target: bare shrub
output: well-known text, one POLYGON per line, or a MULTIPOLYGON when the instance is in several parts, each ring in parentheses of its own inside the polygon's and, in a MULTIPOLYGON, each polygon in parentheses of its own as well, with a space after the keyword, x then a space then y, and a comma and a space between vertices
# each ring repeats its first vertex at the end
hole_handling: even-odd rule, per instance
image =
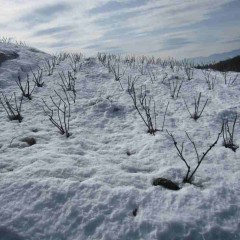
POLYGON ((228 82, 228 86, 232 86, 235 85, 236 81, 237 83, 238 77, 240 75, 236 74, 235 77, 232 78, 231 76, 228 82))
POLYGON ((107 54, 98 52, 97 56, 99 63, 100 61, 102 65, 106 67, 107 58, 107 54))
POLYGON ((27 80, 25 86, 26 87, 23 87, 20 74, 19 72, 18 79, 16 81, 17 84, 22 93, 22 95, 30 100, 32 99, 32 93, 34 90, 36 86, 36 84, 34 84, 34 85, 31 90, 30 87, 29 75, 27 75, 27 80))
POLYGON ((159 58, 156 60, 156 64, 159 65, 164 69, 167 67, 168 63, 166 59, 163 59, 159 58))
POLYGON ((183 81, 178 79, 179 78, 174 78, 176 79, 169 79, 169 86, 170 94, 172 98, 173 99, 177 99, 179 95, 180 91, 180 90, 182 86, 183 81))
POLYGON ((224 81, 224 83, 229 86, 233 86, 238 78, 238 74, 236 74, 233 78, 231 73, 227 71, 224 71, 220 73, 222 74, 224 81))
POLYGON ((141 86, 141 90, 138 98, 135 87, 135 84, 138 79, 138 77, 134 77, 134 80, 130 77, 128 77, 128 92, 133 101, 134 106, 147 128, 147 132, 154 136, 157 131, 163 131, 164 126, 165 122, 165 118, 167 111, 169 103, 167 105, 164 116, 162 128, 161 130, 157 129, 156 118, 156 109, 155 102, 152 98, 147 96, 146 86, 141 86))
POLYGON ((238 114, 235 115, 237 116, 235 116, 231 130, 230 129, 229 124, 229 120, 227 119, 223 119, 222 125, 223 137, 223 146, 225 146, 225 148, 229 148, 233 151, 236 152, 236 151, 239 146, 234 143, 234 135, 235 127, 238 116, 238 114))
POLYGON ((147 59, 146 56, 142 56, 138 58, 139 65, 138 66, 138 71, 139 71, 141 75, 146 75, 149 63, 147 63, 147 59))
POLYGON ((202 71, 207 84, 209 90, 214 90, 216 78, 216 74, 213 78, 212 74, 211 76, 212 70, 207 70, 203 69, 202 71))
POLYGON ((69 123, 70 119, 71 106, 66 91, 64 91, 66 98, 66 102, 55 90, 55 94, 56 94, 58 99, 58 103, 55 101, 51 95, 50 98, 53 104, 54 108, 49 107, 49 105, 43 100, 42 100, 46 108, 46 110, 43 105, 43 109, 45 113, 49 118, 49 119, 54 126, 58 128, 61 134, 66 136, 68 138, 70 135, 69 131, 70 127, 69 123))
POLYGON ((76 92, 75 85, 76 77, 69 71, 68 70, 67 76, 63 73, 65 72, 59 73, 60 79, 61 77, 62 84, 60 84, 60 85, 64 91, 71 91, 73 94, 73 96, 70 95, 74 102, 75 104, 76 96, 76 92))
POLYGON ((155 135, 155 131, 159 131, 156 127, 156 118, 155 103, 156 102, 152 101, 151 97, 147 99, 146 90, 147 89, 142 86, 141 87, 141 93, 138 99, 137 97, 135 87, 135 83, 138 79, 138 77, 135 77, 132 81, 131 77, 128 77, 128 92, 133 101, 134 105, 134 106, 136 109, 141 118, 147 127, 149 133, 153 135, 155 135), (151 108, 153 108, 153 111, 151 111, 151 108), (143 114, 142 112, 143 110, 143 114))
POLYGON ((43 73, 43 69, 39 68, 37 71, 37 73, 34 73, 32 70, 33 78, 33 82, 35 83, 37 87, 43 87, 44 83, 42 79, 43 73))
POLYGON ((75 92, 75 84, 76 78, 69 70, 66 77, 66 75, 65 75, 63 71, 60 73, 59 74, 59 75, 61 79, 62 84, 66 90, 67 91, 71 91, 75 92))
POLYGON ((134 56, 126 56, 124 60, 123 59, 123 63, 125 63, 128 67, 133 68, 137 67, 136 66, 136 57, 134 56))
POLYGON ((70 66, 71 68, 74 72, 75 73, 81 70, 82 64, 81 65, 81 60, 83 56, 81 53, 79 54, 71 54, 70 57, 70 66))
MULTIPOLYGON (((157 69, 153 70, 155 69, 148 68, 147 71, 149 76, 152 83, 156 82, 158 79, 159 71, 158 73, 157 69)), ((166 76, 167 75, 163 76, 163 82, 164 80, 166 76)))
POLYGON ((186 74, 187 80, 189 80, 193 79, 194 71, 194 63, 190 62, 186 60, 182 61, 183 66, 185 74, 186 74))
POLYGON ((184 98, 184 101, 185 105, 189 113, 191 118, 192 118, 196 121, 199 117, 200 118, 207 104, 208 100, 208 98, 205 102, 201 110, 199 109, 200 105, 201 96, 201 92, 200 92, 197 99, 196 98, 194 95, 194 111, 195 112, 191 113, 185 100, 184 98))
POLYGON ((167 63, 167 64, 174 73, 175 61, 173 58, 168 58, 167 63))
POLYGON ((16 95, 14 92, 13 95, 8 99, 2 92, 2 99, 0 96, 0 102, 8 116, 9 120, 19 120, 17 121, 21 122, 23 118, 21 114, 21 109, 23 97, 23 94, 18 105, 16 95), (13 98, 14 95, 14 100, 13 98))
POLYGON ((2 37, 4 36, 0 37, 0 43, 9 44, 12 42, 12 38, 6 37, 2 37))
POLYGON ((64 61, 71 56, 70 55, 70 54, 63 52, 61 53, 59 53, 56 57, 56 65, 57 65, 61 64, 59 63, 64 61))
POLYGON ((52 57, 48 59, 45 59, 45 64, 44 62, 45 68, 46 72, 47 70, 48 76, 54 75, 53 74, 53 72, 56 65, 57 61, 55 56, 52 57))
POLYGON ((193 170, 194 171, 191 171, 191 167, 186 159, 183 152, 184 150, 184 143, 183 141, 180 147, 179 147, 177 142, 174 137, 173 134, 171 134, 167 131, 168 134, 171 138, 177 151, 178 155, 180 158, 184 163, 187 169, 187 172, 183 180, 183 182, 188 183, 192 183, 194 175, 200 166, 202 162, 210 151, 217 143, 222 132, 222 131, 218 134, 217 139, 208 147, 206 151, 201 154, 203 155, 199 155, 195 142, 191 139, 188 133, 186 132, 187 137, 191 143, 194 149, 196 156, 197 160, 197 164, 193 170))
POLYGON ((125 75, 126 69, 126 68, 122 70, 120 70, 120 64, 118 63, 111 66, 111 71, 114 75, 115 81, 119 82, 120 86, 121 86, 122 90, 124 90, 122 85, 121 82, 121 78, 125 75))
POLYGON ((164 83, 168 76, 169 75, 165 72, 164 71, 162 78, 162 83, 164 83))
POLYGON ((229 72, 228 71, 225 71, 221 72, 221 73, 224 79, 224 83, 227 84, 229 75, 229 72))

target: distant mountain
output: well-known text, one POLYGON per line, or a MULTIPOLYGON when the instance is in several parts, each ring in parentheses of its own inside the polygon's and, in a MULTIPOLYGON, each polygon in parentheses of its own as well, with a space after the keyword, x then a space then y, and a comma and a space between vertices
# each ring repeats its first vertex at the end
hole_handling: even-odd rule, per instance
POLYGON ((194 63, 200 64, 202 63, 207 64, 215 62, 217 62, 231 58, 235 57, 236 56, 240 55, 240 49, 236 49, 238 50, 232 50, 234 51, 227 52, 216 54, 211 55, 207 57, 199 57, 188 59, 189 60, 194 61, 194 63))
POLYGON ((202 69, 211 69, 219 71, 231 71, 240 72, 240 55, 223 61, 222 61, 212 64, 207 64, 199 66, 197 66, 197 68, 202 69))

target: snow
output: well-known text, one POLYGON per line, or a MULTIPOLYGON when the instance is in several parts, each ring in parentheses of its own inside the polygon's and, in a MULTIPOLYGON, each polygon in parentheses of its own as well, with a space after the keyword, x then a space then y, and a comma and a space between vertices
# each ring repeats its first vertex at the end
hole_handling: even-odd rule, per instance
MULTIPOLYGON (((48 76, 45 70, 43 74, 44 87, 34 89, 32 101, 23 98, 22 111, 23 119, 21 123, 9 120, 2 106, 0 106, 0 239, 8 240, 43 239, 93 240, 142 239, 186 239, 190 240, 240 239, 240 149, 235 152, 222 146, 222 137, 203 161, 194 178, 193 184, 182 183, 187 170, 179 157, 171 139, 165 130, 172 132, 178 143, 185 142, 185 157, 193 168, 196 164, 196 157, 193 147, 186 137, 185 130, 196 143, 199 153, 205 151, 216 139, 221 129, 222 117, 232 120, 235 113, 239 111, 239 95, 240 85, 226 86, 221 74, 216 71, 217 78, 214 90, 209 90, 201 70, 194 70, 194 79, 187 81, 184 71, 174 72, 168 67, 163 69, 160 65, 150 65, 158 74, 158 79, 152 83, 148 74, 142 75, 137 82, 136 89, 138 93, 142 84, 147 85, 147 93, 154 98, 156 104, 157 126, 161 128, 166 104, 169 102, 164 131, 156 132, 155 136, 148 134, 147 129, 137 112, 127 91, 127 75, 136 76, 141 74, 137 68, 127 68, 125 75, 121 79, 123 90, 112 74, 95 58, 83 57, 81 70, 76 74, 76 92, 77 96, 75 104, 70 98, 71 106, 70 129, 71 136, 67 138, 54 127, 43 111, 43 98, 52 108, 50 96, 56 98, 55 90, 65 97, 61 90, 59 72, 71 70, 69 57, 57 65, 52 76, 48 76), (208 103, 201 117, 196 121, 190 118, 183 100, 184 98, 192 112, 194 99, 202 91, 202 103, 208 98, 208 103), (159 186, 152 186, 152 180, 159 177, 170 179, 182 188, 178 191, 172 191, 159 186), (179 98, 172 100, 167 81, 171 81, 177 77, 183 82, 179 98), (23 140, 27 137, 36 138, 36 144, 30 146, 23 140), (161 81, 166 72, 168 76, 164 82, 161 81), (137 208, 137 215, 132 215, 137 208)), ((25 76, 29 70, 43 65, 44 59, 49 58, 48 54, 32 50, 28 47, 0 43, 0 52, 12 51, 17 53, 20 57, 3 62, 0 68, 0 90, 9 97, 14 91, 20 100, 21 94, 15 82, 19 71, 25 76)), ((240 135, 239 119, 236 125, 235 136, 240 135)), ((124 70, 126 65, 122 62, 121 66, 124 70)), ((237 136, 234 140, 239 143, 237 136)))

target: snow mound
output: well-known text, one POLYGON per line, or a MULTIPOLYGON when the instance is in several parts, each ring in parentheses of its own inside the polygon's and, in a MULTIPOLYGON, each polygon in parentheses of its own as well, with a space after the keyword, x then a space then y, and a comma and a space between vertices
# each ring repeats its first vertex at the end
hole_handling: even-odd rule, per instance
POLYGON ((12 81, 18 77, 19 71, 23 76, 23 73, 26 77, 26 75, 29 71, 33 70, 38 66, 42 64, 44 60, 50 57, 50 55, 40 51, 34 50, 34 48, 27 47, 25 46, 21 46, 14 44, 9 44, 1 43, 0 41, 0 88, 3 89, 12 86, 12 81))
MULTIPOLYGON (((88 58, 81 57, 78 70, 74 73, 72 58, 68 56, 59 62, 50 77, 43 60, 52 56, 27 47, 0 43, 0 52, 19 57, 5 60, 0 67, 0 89, 8 98, 15 91, 18 103, 21 99, 21 93, 15 81, 20 70, 23 75, 22 82, 26 82, 25 74, 29 73, 29 78, 32 86, 32 76, 30 70, 39 65, 43 68, 43 87, 36 87, 32 94, 32 100, 22 98, 22 122, 10 121, 2 105, 0 105, 0 240, 50 239, 55 240, 91 240, 95 239, 110 240, 155 240, 159 239, 168 240, 181 239, 190 240, 227 240, 240 239, 240 149, 235 152, 222 146, 222 138, 206 157, 195 174, 193 184, 182 183, 187 170, 185 164, 179 157, 171 139, 165 130, 173 133, 179 145, 184 141, 185 150, 184 155, 193 169, 197 162, 197 158, 193 147, 186 137, 185 130, 194 141, 200 154, 205 151, 216 138, 221 128, 222 118, 232 119, 239 110, 239 85, 226 87, 220 74, 217 74, 215 89, 209 90, 201 70, 195 70, 193 80, 187 81, 183 69, 174 72, 170 67, 150 63, 148 67, 157 72, 156 78, 151 80, 148 72, 140 74, 141 68, 136 64, 131 67, 122 61, 115 61, 127 72, 117 82, 114 75, 94 57, 88 58), (71 113, 69 119, 70 137, 66 138, 50 121, 43 109, 45 101, 51 108, 55 109, 50 97, 59 101, 56 91, 66 103, 66 97, 61 86, 63 84, 59 75, 62 71, 66 74, 70 71, 76 78, 75 85, 76 95, 75 104, 72 92, 68 91, 71 113), (128 93, 129 82, 128 76, 139 76, 136 85, 137 97, 141 96, 141 86, 146 86, 146 93, 155 103, 156 120, 157 128, 161 130, 165 109, 169 101, 169 106, 166 115, 164 130, 156 132, 154 136, 149 134, 128 93), (202 91, 202 101, 209 100, 201 117, 196 121, 191 119, 183 100, 188 104, 190 111, 194 111, 194 97, 202 91), (153 180, 160 177, 168 179, 177 184, 181 189, 173 192, 160 186, 153 186, 153 180), (171 96, 169 86, 175 80, 182 82, 179 97, 174 100, 171 96)), ((235 137, 240 134, 239 119, 236 124, 235 137)))

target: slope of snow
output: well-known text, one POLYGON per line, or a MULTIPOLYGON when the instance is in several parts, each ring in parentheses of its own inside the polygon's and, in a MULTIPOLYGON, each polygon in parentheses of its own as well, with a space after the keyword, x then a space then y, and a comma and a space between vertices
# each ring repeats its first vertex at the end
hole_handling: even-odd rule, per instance
POLYGON ((44 60, 50 57, 50 55, 32 48, 26 46, 22 46, 10 43, 6 44, 0 42, 0 53, 6 56, 6 58, 10 60, 5 61, 0 64, 0 87, 1 89, 12 86, 12 81, 15 80, 18 75, 19 71, 20 72, 22 76, 27 75, 23 73, 26 73, 30 71, 30 70, 34 70, 37 66, 42 64, 44 60))
MULTIPOLYGON (((23 99, 22 110, 23 122, 9 121, 4 110, 0 105, 0 239, 24 240, 29 239, 73 240, 98 239, 107 240, 186 239, 190 240, 240 239, 240 149, 235 152, 222 146, 222 137, 203 162, 195 175, 194 184, 184 184, 182 181, 187 169, 178 156, 172 141, 166 132, 157 132, 155 136, 150 135, 138 114, 127 91, 127 76, 139 76, 139 70, 128 68, 122 80, 123 90, 112 74, 95 58, 83 58, 81 70, 76 74, 76 104, 71 99, 70 138, 61 135, 48 119, 43 110, 42 98, 51 106, 50 96, 56 97, 54 90, 58 91, 63 97, 61 90, 59 72, 70 70, 70 60, 66 59, 57 66, 52 77, 45 71, 43 77, 44 87, 34 89, 33 100, 23 99), (152 186, 152 180, 159 177, 170 179, 182 188, 178 191, 172 191, 159 186, 152 186), (27 137, 34 137, 37 144, 30 146, 22 140, 27 137), (138 214, 132 216, 136 208, 138 214)), ((158 70, 158 79, 152 83, 148 75, 141 76, 137 83, 137 93, 143 83, 147 86, 148 93, 156 101, 157 124, 160 129, 166 105, 169 100, 169 107, 166 117, 165 129, 174 134, 178 143, 185 142, 185 155, 191 167, 196 165, 196 154, 185 134, 186 130, 196 143, 200 153, 206 150, 215 140, 221 128, 222 117, 230 118, 235 112, 239 112, 239 95, 240 85, 226 86, 221 74, 217 73, 216 89, 209 91, 201 71, 195 70, 194 79, 187 81, 183 72, 175 73, 169 68, 163 69, 155 64, 151 68, 158 70), (193 110, 193 97, 202 91, 202 100, 210 98, 201 118, 196 121, 190 118, 183 101, 183 97, 193 110), (184 81, 178 99, 173 100, 170 96, 167 80, 161 82, 166 71, 170 80, 177 76, 184 81)), ((15 91, 19 100, 21 95, 15 81, 19 66, 28 70, 29 64, 36 64, 48 56, 41 53, 34 53, 23 47, 5 46, 0 45, 3 49, 17 51, 20 57, 2 64, 0 68, 1 91, 9 96, 15 91)), ((239 137, 240 131, 239 120, 237 121, 235 134, 239 137)))

